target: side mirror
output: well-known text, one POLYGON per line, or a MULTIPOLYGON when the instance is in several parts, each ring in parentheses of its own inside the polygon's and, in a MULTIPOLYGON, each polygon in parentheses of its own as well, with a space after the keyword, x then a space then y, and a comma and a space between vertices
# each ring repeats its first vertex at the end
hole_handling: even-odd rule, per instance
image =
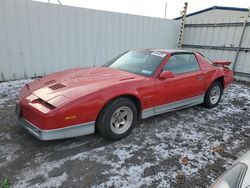
POLYGON ((174 72, 168 71, 164 71, 160 74, 159 79, 163 80, 169 78, 174 78, 175 77, 173 73, 174 72))

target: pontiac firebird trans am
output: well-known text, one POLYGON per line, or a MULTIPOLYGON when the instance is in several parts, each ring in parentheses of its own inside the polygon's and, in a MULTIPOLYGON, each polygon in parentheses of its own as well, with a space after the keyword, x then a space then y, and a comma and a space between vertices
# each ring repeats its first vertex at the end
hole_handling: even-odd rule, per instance
POLYGON ((106 139, 115 140, 121 139, 127 136, 135 126, 139 119, 144 119, 159 114, 204 103, 204 107, 211 108, 217 106, 220 100, 223 91, 229 87, 233 80, 233 73, 230 69, 226 67, 231 62, 223 61, 212 62, 197 52, 178 50, 145 49, 143 50, 134 50, 126 52, 112 59, 101 67, 79 68, 67 70, 55 73, 36 80, 21 89, 19 100, 16 107, 20 125, 37 138, 41 140, 50 140, 67 138, 91 134, 97 131, 106 139))

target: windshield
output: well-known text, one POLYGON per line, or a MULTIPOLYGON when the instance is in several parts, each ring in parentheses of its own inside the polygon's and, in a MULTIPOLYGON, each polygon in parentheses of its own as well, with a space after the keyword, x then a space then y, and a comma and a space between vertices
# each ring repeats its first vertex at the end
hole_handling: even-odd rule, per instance
POLYGON ((164 59, 166 55, 166 54, 160 52, 154 51, 129 51, 127 52, 122 54, 106 63, 104 66, 112 68, 129 72, 146 76, 153 76, 153 75, 164 59))

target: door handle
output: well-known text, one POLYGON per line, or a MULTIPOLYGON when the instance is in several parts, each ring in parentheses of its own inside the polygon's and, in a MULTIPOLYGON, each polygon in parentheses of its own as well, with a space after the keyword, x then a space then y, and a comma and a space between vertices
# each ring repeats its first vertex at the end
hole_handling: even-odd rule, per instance
POLYGON ((204 76, 199 75, 198 77, 197 75, 197 80, 204 80, 204 76))

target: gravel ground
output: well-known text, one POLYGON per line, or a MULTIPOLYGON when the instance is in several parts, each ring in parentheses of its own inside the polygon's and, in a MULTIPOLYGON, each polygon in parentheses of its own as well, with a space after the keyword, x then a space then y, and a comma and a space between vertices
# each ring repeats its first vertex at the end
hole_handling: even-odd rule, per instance
POLYGON ((213 109, 208 109, 198 106, 161 115, 141 121, 130 136, 120 141, 114 142, 109 142, 101 138, 98 134, 69 139, 54 141, 39 141, 17 125, 17 119, 14 114, 14 107, 20 87, 32 80, 23 80, 0 83, 0 180, 7 178, 12 187, 129 187, 207 187, 222 173, 235 162, 237 158, 250 149, 250 84, 236 82, 224 95, 219 106, 213 109))

